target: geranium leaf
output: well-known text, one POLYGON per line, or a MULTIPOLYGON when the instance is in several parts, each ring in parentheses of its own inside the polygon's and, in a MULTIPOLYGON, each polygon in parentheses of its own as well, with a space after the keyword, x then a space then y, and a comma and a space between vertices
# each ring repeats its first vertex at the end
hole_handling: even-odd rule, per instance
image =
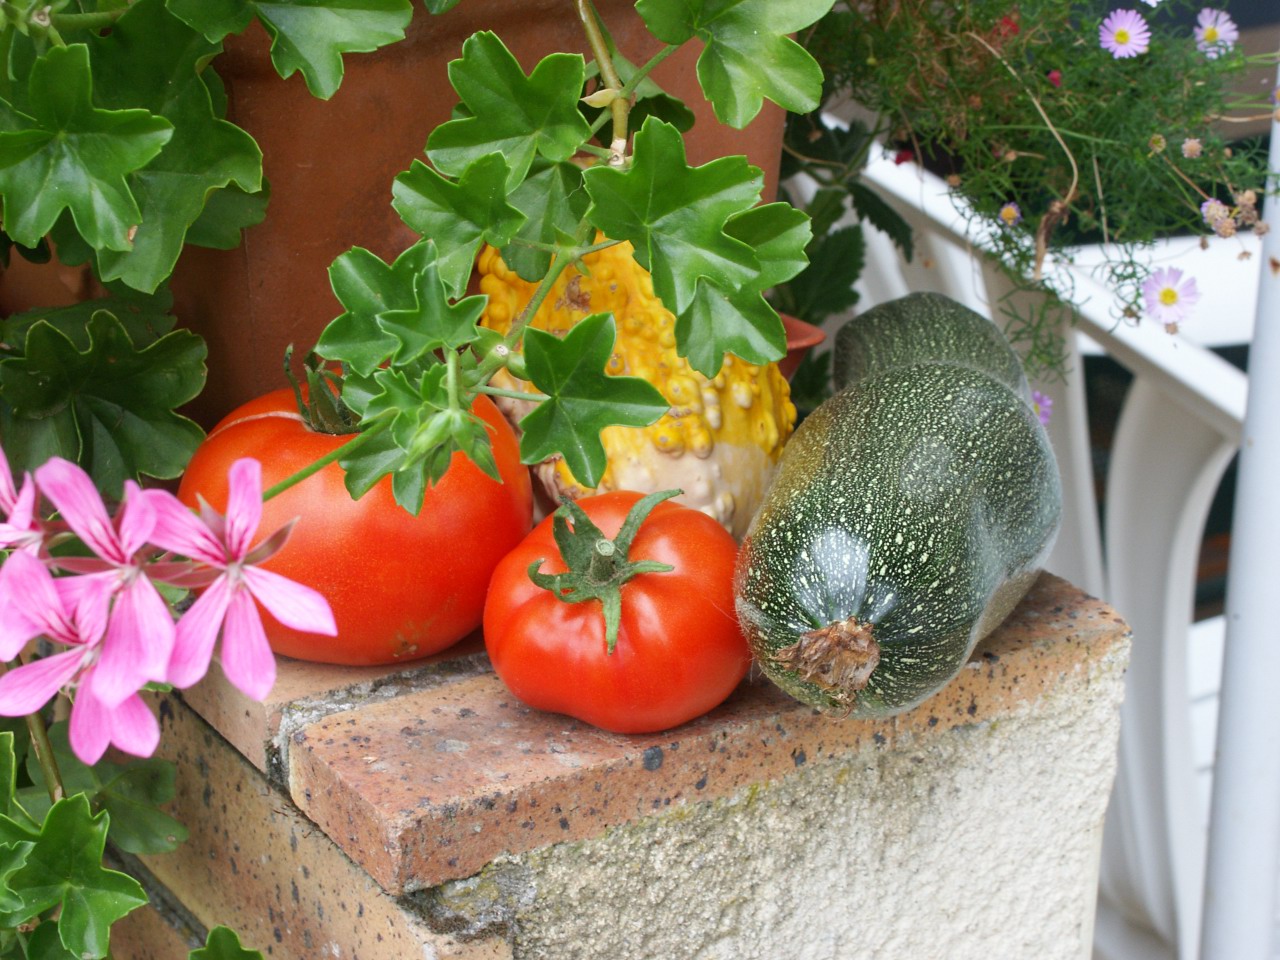
POLYGON ((151 291, 172 271, 190 228, 200 216, 209 193, 232 184, 251 194, 262 188, 262 155, 251 135, 216 115, 210 92, 201 74, 208 60, 222 49, 167 11, 162 0, 138 0, 114 26, 109 35, 89 39, 95 85, 105 108, 141 106, 173 123, 173 135, 158 156, 144 168, 133 173, 128 181, 142 214, 130 251, 98 251, 99 276, 107 280, 119 278, 136 289, 151 291))
POLYGON ((369 375, 398 349, 399 341, 379 325, 378 316, 387 311, 413 309, 417 303, 416 278, 437 256, 432 241, 421 241, 406 249, 390 266, 365 248, 354 248, 339 256, 329 268, 330 281, 336 295, 344 308, 344 313, 327 325, 316 345, 316 352, 324 358, 345 363, 360 375, 369 375))
POLYGON ((233 185, 213 191, 208 197, 200 214, 188 229, 186 240, 188 244, 217 249, 233 249, 239 246, 242 240, 242 230, 260 223, 265 219, 270 191, 269 186, 264 180, 262 189, 253 193, 246 192, 233 185))
POLYGON ((438 126, 427 140, 427 155, 436 168, 444 173, 459 177, 471 162, 496 151, 504 155, 509 166, 507 186, 511 190, 524 179, 536 155, 552 161, 567 161, 592 134, 576 103, 584 82, 585 68, 582 55, 559 53, 546 56, 527 77, 516 59, 495 34, 485 31, 472 35, 463 45, 463 57, 448 64, 449 78, 469 114, 438 126))
POLYGON ((725 353, 731 353, 750 363, 761 364, 781 358, 785 352, 785 332, 777 313, 765 300, 759 290, 725 290, 710 280, 699 284, 698 293, 690 307, 676 319, 676 337, 691 367, 709 377, 715 376, 722 367, 725 353))
POLYGON ((84 351, 91 347, 88 325, 94 314, 105 310, 117 318, 136 347, 146 347, 174 329, 177 319, 171 315, 172 296, 167 291, 151 295, 120 295, 84 301, 63 307, 39 308, 13 315, 0 322, 0 339, 12 346, 23 344, 31 327, 43 320, 68 338, 77 350, 84 351))
POLYGON ((57 923, 61 944, 79 958, 99 958, 107 955, 110 925, 148 901, 140 885, 128 875, 102 868, 102 859, 109 822, 106 813, 91 814, 88 800, 80 793, 59 801, 51 808, 24 866, 10 877, 10 887, 22 898, 23 909, 40 912, 56 906, 62 907, 57 923))
POLYGON ((476 325, 484 311, 487 297, 469 296, 451 304, 436 264, 433 260, 418 272, 415 279, 416 302, 411 308, 386 311, 379 315, 377 321, 379 327, 399 342, 393 360, 401 364, 419 359, 438 349, 456 350, 475 339, 477 332, 476 325))
POLYGON ((94 107, 88 48, 82 44, 52 48, 34 63, 27 81, 27 115, 19 117, 20 129, 0 131, 0 183, 5 231, 18 242, 34 247, 52 227, 63 210, 69 210, 79 233, 96 249, 129 250, 131 230, 138 227, 142 216, 125 176, 146 165, 157 155, 173 133, 171 122, 144 109, 106 110, 94 107))
POLYGON ((19 469, 32 469, 53 453, 80 462, 105 494, 119 497, 124 479, 147 475, 164 478, 179 476, 204 434, 194 422, 172 411, 198 394, 204 382, 205 344, 201 338, 187 330, 175 330, 139 350, 115 315, 99 310, 88 321, 89 348, 80 351, 67 336, 45 321, 29 328, 21 356, 0 363, 0 390, 5 401, 3 423, 7 454, 19 469))
POLYGON ((190 953, 187 960, 264 960, 261 952, 244 948, 237 933, 225 926, 218 926, 210 930, 204 946, 190 953))
POLYGON ((696 168, 688 166, 682 136, 673 126, 650 117, 636 134, 633 162, 628 170, 599 166, 584 171, 584 181, 592 202, 586 218, 612 240, 628 240, 634 245, 636 260, 652 274, 655 290, 667 308, 678 315, 690 306, 700 277, 709 277, 733 289, 756 280, 760 266, 750 246, 724 232, 727 219, 756 205, 762 186, 761 172, 738 156, 725 157, 696 168))
POLYGON ((53 920, 45 920, 33 931, 26 945, 26 960, 80 960, 63 945, 59 935, 57 922, 53 920))
POLYGON ((414 516, 420 511, 427 487, 439 481, 452 463, 454 453, 460 451, 488 474, 499 479, 485 423, 471 413, 451 408, 444 364, 413 363, 394 369, 379 369, 370 377, 348 377, 344 386, 344 400, 366 420, 391 419, 391 427, 340 462, 346 472, 345 485, 356 499, 389 473, 396 501, 414 516))
POLYGON ((560 453, 575 478, 586 487, 598 486, 608 460, 598 434, 608 425, 648 426, 669 410, 669 404, 655 386, 637 377, 616 377, 605 374, 605 366, 613 350, 616 323, 610 314, 594 314, 578 322, 562 338, 531 327, 524 331, 524 358, 531 383, 548 397, 521 421, 521 453, 524 463, 539 462, 560 453))
MULTIPOLYGON (((67 722, 60 721, 49 726, 49 737, 66 794, 84 794, 95 810, 106 810, 110 817, 109 838, 114 845, 131 854, 154 854, 172 851, 187 838, 187 828, 158 808, 174 799, 176 768, 172 762, 157 758, 135 760, 119 763, 106 758, 91 766, 80 761, 70 746, 67 722)), ((35 786, 22 793, 23 808, 40 821, 45 817, 51 805, 37 758, 29 753, 26 773, 35 786)))
POLYGON ((507 201, 508 164, 500 153, 492 153, 471 162, 456 181, 444 177, 421 161, 415 160, 410 170, 398 175, 393 186, 393 206, 410 228, 434 241, 438 250, 438 268, 451 296, 462 297, 469 279, 476 253, 483 241, 500 248, 507 245, 524 222, 525 216, 507 201))
POLYGON ((766 98, 791 111, 801 113, 816 109, 821 98, 823 75, 816 61, 789 35, 804 29, 829 12, 834 0, 639 0, 635 6, 652 33, 664 42, 680 44, 696 37, 706 43, 696 65, 700 84, 720 120, 736 128, 745 127, 757 114, 766 98))
POLYGON ((693 368, 710 377, 718 373, 725 353, 733 354, 750 363, 761 364, 780 359, 786 352, 786 335, 779 316, 763 296, 764 291, 799 274, 807 264, 805 249, 812 236, 807 215, 782 202, 752 208, 732 218, 725 226, 726 233, 751 246, 761 266, 755 280, 733 289, 711 278, 701 278, 692 306, 678 317, 675 331, 679 350, 693 368))
POLYGON ((539 282, 549 269, 552 255, 546 247, 575 232, 590 201, 582 186, 582 169, 575 164, 535 162, 531 173, 510 195, 509 202, 527 218, 512 241, 502 252, 503 259, 521 278, 534 283, 539 282))
POLYGON ((785 203, 777 202, 755 207, 736 216, 726 223, 725 233, 751 246, 760 264, 760 272, 752 284, 756 289, 763 290, 791 279, 804 270, 808 263, 806 248, 812 238, 809 215, 785 203))
POLYGON ((300 70, 312 95, 324 100, 335 94, 343 77, 342 54, 374 51, 382 46, 402 40, 413 11, 409 0, 166 0, 170 10, 213 42, 244 29, 255 15, 272 38, 271 59, 278 73, 286 79, 300 70))

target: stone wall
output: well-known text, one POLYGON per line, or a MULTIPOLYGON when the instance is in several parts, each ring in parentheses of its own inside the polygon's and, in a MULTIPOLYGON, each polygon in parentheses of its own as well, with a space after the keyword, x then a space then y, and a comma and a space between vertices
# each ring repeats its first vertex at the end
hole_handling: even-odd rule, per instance
POLYGON ((201 928, 224 922, 271 958, 595 960, 931 960, 1044 960, 1089 957, 1101 823, 1113 775, 1129 631, 1111 609, 1047 574, 948 688, 913 712, 884 721, 831 721, 792 701, 761 679, 750 679, 714 713, 663 735, 619 736, 524 707, 506 692, 474 639, 428 662, 362 671, 283 662, 280 681, 267 704, 250 704, 218 678, 158 704, 165 731, 161 749, 181 764, 174 812, 192 831, 181 851, 140 863, 157 889, 157 907, 126 921, 113 944, 116 960, 177 960, 201 928))

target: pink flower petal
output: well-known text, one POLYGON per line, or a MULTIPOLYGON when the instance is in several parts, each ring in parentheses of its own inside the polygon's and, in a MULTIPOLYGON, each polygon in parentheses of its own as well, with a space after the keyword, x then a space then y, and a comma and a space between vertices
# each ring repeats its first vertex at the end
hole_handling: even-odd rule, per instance
POLYGON ((0 509, 7 515, 12 512, 16 497, 12 471, 4 451, 0 447, 0 509))
POLYGON ((199 681, 207 672, 219 631, 225 618, 232 593, 227 577, 223 576, 214 581, 181 617, 176 626, 175 640, 168 666, 166 681, 183 689, 199 681))
POLYGON ((0 716, 24 716, 40 709, 66 684, 73 679, 79 670, 85 653, 81 650, 71 650, 17 667, 0 676, 0 716))
POLYGON ((225 547, 202 520, 171 493, 160 490, 148 490, 148 494, 155 517, 155 525, 151 533, 151 542, 158 547, 219 568, 225 567, 228 559, 225 547))
POLYGON ((276 663, 264 632, 259 613, 252 597, 247 591, 237 591, 233 596, 227 613, 221 652, 222 669, 228 680, 246 695, 257 701, 264 701, 275 681, 276 663))
MULTIPOLYGON (((1 505, 7 512, 7 521, 0 524, 0 548, 14 548, 37 552, 43 538, 43 532, 39 517, 35 515, 36 488, 35 483, 30 474, 25 474, 22 485, 17 494, 7 505, 1 505)), ((0 474, 7 475, 0 468, 0 474)))
POLYGON ((42 491, 59 512, 70 528, 99 556, 116 563, 127 563, 129 559, 123 550, 100 495, 86 472, 75 464, 55 456, 36 470, 36 477, 42 491))
POLYGON ((151 535, 156 521, 153 499, 145 494, 137 484, 132 481, 125 481, 123 505, 118 515, 118 529, 117 538, 122 551, 130 564, 135 554, 145 546, 151 535))
POLYGON ((329 603, 318 591, 270 571, 254 567, 245 567, 242 571, 243 580, 248 589, 270 614, 284 625, 296 630, 333 636, 338 632, 329 603))
POLYGON ((110 717, 111 741, 118 749, 135 756, 148 757, 153 754, 160 740, 160 729, 155 717, 140 696, 133 695, 111 710, 110 717))
POLYGON ((92 683, 83 683, 77 692, 72 707, 69 725, 69 739, 74 753, 84 764, 93 765, 101 759, 112 739, 112 713, 92 692, 92 683))
POLYGON ((225 514, 227 523, 226 542, 232 557, 239 559, 247 553, 260 522, 262 509, 261 464, 253 458, 243 458, 234 462, 229 471, 229 487, 227 509, 225 514))
POLYGON ((30 553, 20 550, 11 554, 0 570, 0 592, 5 598, 10 613, 23 621, 7 624, 13 635, 26 631, 27 635, 18 648, 32 637, 44 632, 54 639, 66 641, 74 640, 74 629, 68 617, 65 604, 55 585, 54 579, 43 563, 30 553))
POLYGON ((94 693, 109 708, 115 709, 149 681, 163 681, 166 677, 175 639, 175 626, 168 607, 152 583, 144 576, 138 576, 121 591, 112 610, 100 657, 94 671, 94 693))
POLYGON ((66 609, 71 612, 73 629, 71 635, 65 638, 64 643, 97 644, 103 637, 107 628, 111 601, 118 591, 121 583, 118 573, 112 572, 58 577, 53 583, 66 609))

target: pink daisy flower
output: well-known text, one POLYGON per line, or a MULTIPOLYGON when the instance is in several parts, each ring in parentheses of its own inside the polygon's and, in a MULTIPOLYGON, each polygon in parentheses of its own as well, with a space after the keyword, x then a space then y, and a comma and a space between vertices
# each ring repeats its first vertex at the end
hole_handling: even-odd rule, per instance
POLYGON ((1104 20, 1099 29, 1099 44, 1117 59, 1135 57, 1148 51, 1151 36, 1149 28, 1144 18, 1135 10, 1121 9, 1113 12, 1104 20))
POLYGON ((1230 50, 1239 39, 1239 29, 1226 11, 1203 7, 1197 18, 1197 26, 1194 33, 1198 48, 1205 53, 1208 58, 1213 59, 1230 50))
POLYGON ((1187 316, 1200 297, 1194 278, 1187 278, 1184 282, 1182 271, 1175 268, 1161 268, 1154 271, 1143 284, 1142 291, 1147 312, 1152 318, 1170 330, 1174 330, 1187 316))

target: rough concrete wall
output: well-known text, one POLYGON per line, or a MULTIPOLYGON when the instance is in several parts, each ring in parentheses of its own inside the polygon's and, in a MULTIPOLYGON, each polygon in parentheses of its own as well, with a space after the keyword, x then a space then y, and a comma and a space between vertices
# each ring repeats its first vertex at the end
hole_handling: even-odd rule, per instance
POLYGON ((837 762, 806 765, 787 778, 608 830, 603 836, 496 860, 477 877, 443 884, 423 897, 433 925, 479 936, 498 934, 512 940, 516 960, 1006 960, 1089 957, 1101 823, 1112 781, 1127 645, 1119 644, 1088 669, 1076 669, 1037 703, 1000 717, 933 734, 895 736, 895 749, 872 745, 837 762))

